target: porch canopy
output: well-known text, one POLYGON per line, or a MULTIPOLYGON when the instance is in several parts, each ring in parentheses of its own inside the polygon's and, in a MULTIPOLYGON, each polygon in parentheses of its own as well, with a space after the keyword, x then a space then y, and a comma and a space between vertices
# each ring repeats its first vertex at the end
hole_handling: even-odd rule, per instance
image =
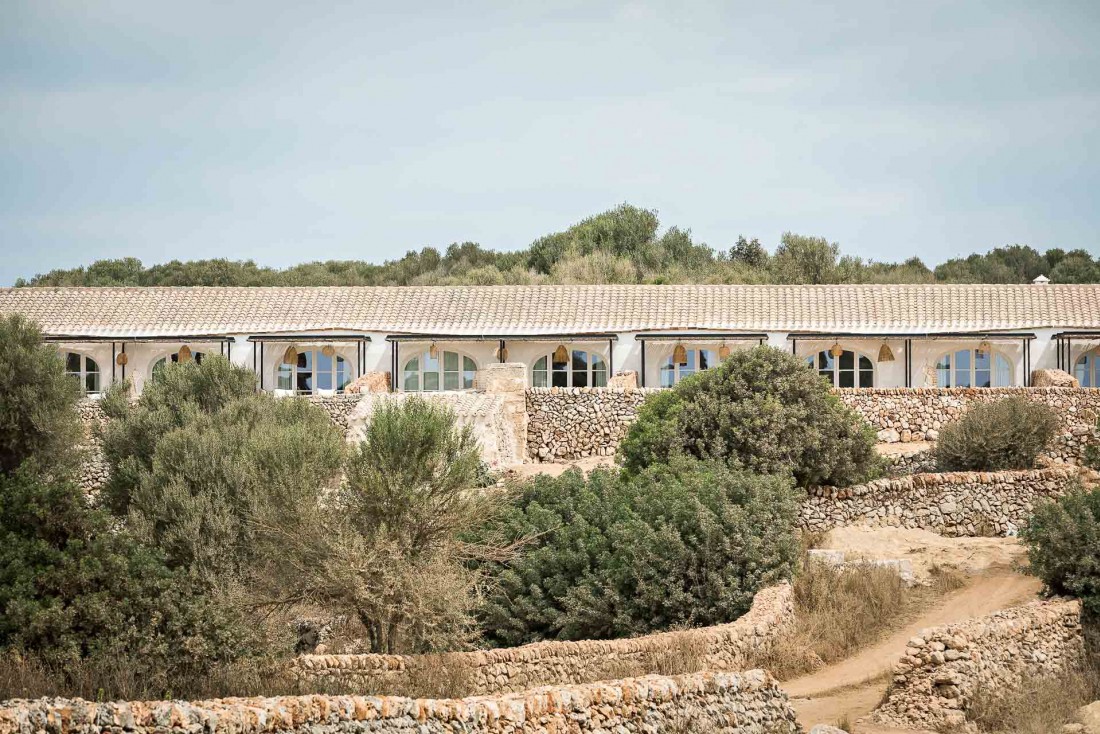
POLYGON ((804 333, 790 333, 787 338, 792 343, 792 354, 797 354, 797 341, 822 341, 846 339, 899 340, 905 341, 905 387, 913 387, 912 345, 912 341, 949 341, 974 340, 992 343, 1010 343, 1021 342, 1023 349, 1024 386, 1030 386, 1031 361, 1030 344, 1037 336, 1032 332, 949 332, 907 333, 808 332, 804 333))

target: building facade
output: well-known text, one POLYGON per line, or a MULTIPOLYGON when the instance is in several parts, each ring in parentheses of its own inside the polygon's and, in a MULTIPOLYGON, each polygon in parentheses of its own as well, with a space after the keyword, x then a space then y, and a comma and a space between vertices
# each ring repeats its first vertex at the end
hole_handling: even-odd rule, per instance
POLYGON ((1100 285, 1030 285, 861 285, 801 286, 690 285, 244 288, 165 287, 149 288, 0 288, 0 313, 20 313, 37 322, 65 357, 67 370, 93 395, 128 378, 137 389, 167 362, 221 355, 256 372, 259 388, 282 394, 333 394, 367 373, 389 373, 388 388, 397 391, 475 390, 478 370, 497 361, 524 364, 528 386, 601 387, 622 371, 635 372, 640 387, 665 387, 714 365, 734 351, 762 344, 792 352, 837 387, 1027 387, 1035 368, 1061 369, 1075 375, 1083 386, 1100 387, 1100 285))

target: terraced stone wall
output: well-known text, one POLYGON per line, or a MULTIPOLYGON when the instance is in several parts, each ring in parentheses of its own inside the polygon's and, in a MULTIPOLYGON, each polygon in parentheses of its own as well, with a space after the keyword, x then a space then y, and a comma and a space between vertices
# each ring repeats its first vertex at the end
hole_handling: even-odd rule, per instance
MULTIPOLYGON (((567 642, 543 642, 517 647, 446 655, 442 663, 462 679, 463 686, 472 694, 491 694, 519 691, 539 686, 573 684, 643 675, 655 672, 689 672, 693 670, 730 671, 752 669, 793 624, 793 594, 790 585, 784 584, 759 591, 749 612, 733 623, 700 629, 663 633, 628 639, 567 642)), ((427 659, 416 656, 367 654, 361 655, 300 655, 293 664, 294 675, 307 680, 332 680, 357 683, 375 691, 412 685, 425 664, 440 664, 439 658, 427 659)))
POLYGON ((810 488, 800 510, 800 526, 806 529, 818 531, 854 524, 925 529, 946 536, 1013 536, 1030 516, 1036 503, 1048 498, 1060 496, 1076 480, 1096 481, 1095 473, 1069 466, 1025 471, 931 473, 876 480, 866 484, 843 488, 819 487, 810 488))
POLYGON ((222 699, 189 703, 172 701, 95 703, 81 700, 43 699, 36 701, 7 701, 0 705, 0 734, 117 734, 161 734, 165 732, 216 734, 328 733, 427 734, 533 734, 667 732, 712 732, 723 734, 794 734, 801 731, 786 695, 765 671, 755 670, 742 673, 709 673, 672 677, 650 677, 461 700, 440 700, 363 696, 307 696, 243 699, 222 699))
POLYGON ((890 727, 941 731, 964 723, 969 706, 977 692, 1008 692, 1037 678, 1056 678, 1083 664, 1085 647, 1080 618, 1080 602, 1067 600, 1038 601, 997 612, 991 615, 941 627, 926 629, 909 641, 905 655, 896 667, 885 699, 871 717, 876 723, 890 727))
POLYGON ((603 388, 528 388, 526 392, 527 424, 527 457, 534 462, 563 462, 589 457, 613 455, 629 427, 636 419, 638 409, 648 395, 659 390, 653 388, 643 389, 603 388))

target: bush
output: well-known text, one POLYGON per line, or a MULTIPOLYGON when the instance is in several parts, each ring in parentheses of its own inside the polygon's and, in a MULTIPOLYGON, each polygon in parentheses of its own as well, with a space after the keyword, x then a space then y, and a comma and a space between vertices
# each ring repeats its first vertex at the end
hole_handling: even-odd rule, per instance
POLYGON ((556 478, 541 476, 514 489, 515 499, 502 510, 501 518, 481 529, 509 541, 528 541, 518 559, 499 567, 482 612, 482 626, 492 643, 514 645, 544 639, 615 638, 680 627, 727 623, 747 611, 757 590, 791 576, 800 549, 793 527, 797 511, 797 495, 788 478, 756 475, 732 469, 720 462, 706 462, 678 457, 668 465, 650 467, 633 476, 601 468, 586 477, 573 469, 556 478))
POLYGON ((39 457, 56 470, 65 465, 72 454, 81 430, 75 406, 81 394, 79 384, 64 373, 64 364, 55 347, 43 344, 38 327, 19 315, 0 317, 0 472, 12 473, 30 458, 39 457))
POLYGON ((1086 491, 1078 485, 1059 499, 1039 505, 1035 510, 1029 522, 1020 533, 1027 546, 1031 572, 1042 580, 1050 593, 1080 598, 1087 613, 1095 620, 1100 619, 1100 487, 1086 491))
POLYGON ((732 468, 760 473, 793 475, 798 486, 829 484, 843 486, 868 480, 876 474, 879 466, 872 429, 833 395, 824 381, 797 358, 766 346, 733 353, 719 367, 705 371, 679 383, 673 390, 656 394, 647 399, 619 448, 622 464, 632 474, 680 455, 724 461, 732 468))
POLYGON ((371 651, 382 653, 414 653, 449 650, 470 645, 478 633, 473 611, 485 582, 484 572, 468 564, 502 556, 488 543, 459 543, 456 536, 491 515, 492 498, 474 489, 483 478, 479 450, 470 428, 458 426, 452 410, 417 396, 403 401, 382 403, 372 414, 363 442, 351 452, 346 465, 347 480, 336 496, 317 533, 306 531, 284 544, 296 557, 278 573, 274 591, 314 600, 333 612, 356 617, 366 630, 371 651))
POLYGON ((188 568, 212 582, 244 578, 254 564, 277 557, 284 542, 316 525, 320 499, 326 487, 334 484, 343 457, 343 439, 324 411, 304 400, 254 394, 254 375, 213 356, 199 364, 166 365, 147 385, 136 405, 111 404, 112 419, 104 433, 104 453, 111 467, 111 478, 103 494, 107 507, 125 519, 136 536, 165 551, 171 566, 188 568))
POLYGON ((1059 427, 1058 414, 1049 406, 1014 397, 991 403, 978 404, 969 409, 959 421, 945 426, 941 429, 935 452, 937 467, 943 471, 991 471, 1035 468, 1038 455, 1049 445, 1059 427))

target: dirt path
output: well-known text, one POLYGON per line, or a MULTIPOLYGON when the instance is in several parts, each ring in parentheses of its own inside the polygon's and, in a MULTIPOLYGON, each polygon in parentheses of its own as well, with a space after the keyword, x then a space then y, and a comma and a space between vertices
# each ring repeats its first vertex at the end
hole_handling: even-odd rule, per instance
MULTIPOLYGON (((939 603, 881 641, 849 658, 814 673, 783 683, 802 724, 807 729, 818 723, 834 724, 846 716, 852 722, 868 714, 879 702, 887 687, 891 669, 902 653, 908 640, 917 635, 918 630, 979 616, 1022 603, 1034 597, 1041 587, 1038 580, 999 566, 977 575, 969 585, 945 596, 939 603)), ((856 727, 855 731, 866 734, 885 730, 856 727)))

